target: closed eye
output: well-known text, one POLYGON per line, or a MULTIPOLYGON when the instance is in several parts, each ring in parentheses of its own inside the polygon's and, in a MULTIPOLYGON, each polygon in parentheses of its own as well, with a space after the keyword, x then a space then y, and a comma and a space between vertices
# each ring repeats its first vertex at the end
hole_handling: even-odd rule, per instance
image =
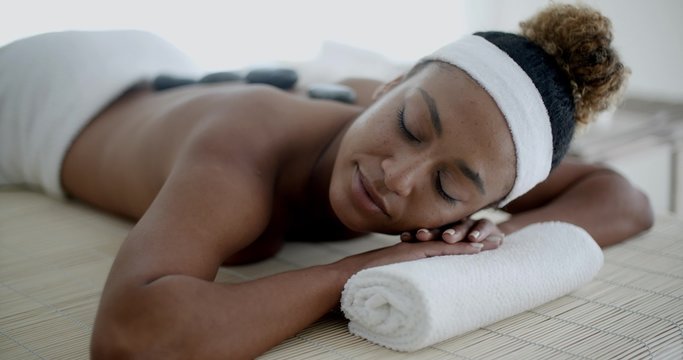
POLYGON ((457 204, 459 200, 449 195, 444 189, 441 180, 441 172, 439 171, 438 170, 435 182, 435 187, 438 194, 445 200, 449 203, 453 205, 457 204))
POLYGON ((403 135, 410 141, 421 143, 421 140, 414 135, 407 127, 405 123, 405 105, 403 105, 398 109, 397 114, 397 118, 399 126, 403 135))

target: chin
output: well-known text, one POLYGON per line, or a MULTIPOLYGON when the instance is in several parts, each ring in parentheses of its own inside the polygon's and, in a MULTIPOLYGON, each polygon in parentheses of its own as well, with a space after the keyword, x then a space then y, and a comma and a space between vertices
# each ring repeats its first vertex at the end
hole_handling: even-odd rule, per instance
POLYGON ((368 230, 367 227, 359 213, 355 212, 353 208, 343 196, 344 195, 338 196, 332 192, 330 194, 330 204, 333 211, 339 221, 347 228, 355 232, 373 232, 372 230, 368 230))
POLYGON ((396 235, 401 233, 403 231, 392 227, 388 224, 382 224, 370 223, 361 213, 357 211, 342 197, 340 201, 335 201, 334 197, 331 197, 330 200, 333 211, 340 222, 346 227, 354 232, 363 233, 381 233, 389 235, 396 235))
POLYGON ((353 205, 349 199, 348 194, 346 194, 338 188, 331 187, 330 190, 329 197, 330 205, 337 219, 346 227, 352 231, 361 233, 378 232, 377 226, 368 222, 368 219, 355 209, 353 205))

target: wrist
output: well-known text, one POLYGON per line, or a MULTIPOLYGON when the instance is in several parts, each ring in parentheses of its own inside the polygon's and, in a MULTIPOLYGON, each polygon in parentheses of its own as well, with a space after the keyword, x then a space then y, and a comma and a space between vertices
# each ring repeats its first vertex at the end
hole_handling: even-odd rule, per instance
POLYGON ((341 291, 348 280, 352 276, 357 272, 361 270, 359 266, 348 257, 329 264, 323 265, 326 269, 332 273, 334 283, 341 291))

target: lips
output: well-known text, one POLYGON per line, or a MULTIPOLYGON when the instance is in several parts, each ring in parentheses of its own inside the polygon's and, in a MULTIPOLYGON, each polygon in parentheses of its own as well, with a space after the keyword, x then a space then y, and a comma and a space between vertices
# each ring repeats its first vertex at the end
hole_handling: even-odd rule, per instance
POLYGON ((352 186, 352 191, 354 194, 354 200, 363 208, 372 212, 381 213, 388 217, 390 217, 383 199, 377 192, 370 182, 365 177, 357 164, 356 166, 352 186))

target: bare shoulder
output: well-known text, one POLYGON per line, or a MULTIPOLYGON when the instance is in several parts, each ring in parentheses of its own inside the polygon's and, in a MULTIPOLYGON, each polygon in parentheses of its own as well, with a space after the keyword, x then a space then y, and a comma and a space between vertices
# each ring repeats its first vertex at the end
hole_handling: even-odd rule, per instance
POLYGON ((221 162, 221 158, 200 149, 184 155, 149 208, 124 241, 113 268, 113 273, 122 281, 137 283, 148 283, 166 274, 183 274, 208 280, 212 280, 220 264, 228 257, 253 242, 268 225, 272 209, 272 187, 269 180, 250 167, 243 164, 221 162))

